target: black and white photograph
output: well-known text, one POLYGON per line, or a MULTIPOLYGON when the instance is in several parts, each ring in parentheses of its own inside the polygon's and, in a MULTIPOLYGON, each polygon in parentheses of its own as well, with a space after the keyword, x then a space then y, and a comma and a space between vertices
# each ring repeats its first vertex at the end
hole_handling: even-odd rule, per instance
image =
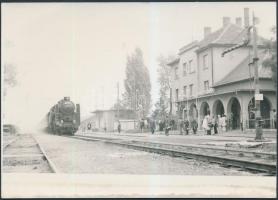
POLYGON ((1 3, 1 166, 1 189, 3 198, 100 198, 151 197, 208 198, 276 198, 277 132, 277 51, 276 2, 257 2, 70 2, 25 2, 1 3))

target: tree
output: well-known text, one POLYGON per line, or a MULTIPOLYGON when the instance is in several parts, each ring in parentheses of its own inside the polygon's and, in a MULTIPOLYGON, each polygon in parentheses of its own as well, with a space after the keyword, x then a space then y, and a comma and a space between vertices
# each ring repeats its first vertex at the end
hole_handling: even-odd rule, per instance
POLYGON ((151 87, 150 78, 148 69, 145 65, 144 63, 142 50, 138 48, 136 48, 134 53, 131 55, 127 57, 126 70, 126 78, 124 83, 125 87, 125 92, 123 96, 124 100, 124 106, 131 109, 138 110, 138 108, 141 112, 143 117, 147 116, 148 113, 151 105, 151 93, 150 95, 151 87))
POLYGON ((155 109, 153 113, 153 117, 159 118, 162 119, 168 114, 170 103, 170 74, 171 70, 169 66, 167 65, 170 61, 174 59, 174 56, 171 56, 165 57, 161 55, 157 59, 159 64, 158 73, 158 81, 160 86, 159 93, 159 98, 155 105, 155 109))
POLYGON ((16 78, 16 69, 14 65, 10 64, 4 64, 4 95, 5 97, 7 93, 7 89, 10 87, 14 87, 17 83, 16 78))
POLYGON ((277 86, 277 49, 276 34, 276 27, 272 27, 271 30, 271 31, 274 35, 274 37, 269 40, 266 41, 265 44, 268 54, 269 52, 269 57, 264 60, 263 62, 263 66, 267 67, 271 67, 272 73, 272 78, 276 88, 277 86))

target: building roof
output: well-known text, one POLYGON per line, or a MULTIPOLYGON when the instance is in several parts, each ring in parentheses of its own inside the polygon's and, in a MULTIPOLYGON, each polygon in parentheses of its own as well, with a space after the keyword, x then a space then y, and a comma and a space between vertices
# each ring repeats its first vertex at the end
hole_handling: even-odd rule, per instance
MULTIPOLYGON (((119 111, 116 109, 101 109, 103 110, 100 109, 98 110, 93 111, 90 113, 94 113, 107 112, 111 112, 116 111, 114 112, 119 111)), ((120 112, 121 111, 133 111, 135 110, 129 109, 119 109, 120 112)))
POLYGON ((193 48, 198 46, 198 41, 196 40, 186 45, 179 49, 179 54, 178 52, 179 55, 185 52, 186 51, 187 51, 193 48))
MULTIPOLYGON (((183 46, 179 51, 179 55, 185 51, 197 46, 197 50, 195 51, 199 52, 213 45, 231 46, 237 44, 238 44, 243 41, 247 34, 247 29, 232 23, 231 23, 224 27, 223 26, 219 29, 213 32, 208 35, 202 40, 198 42, 199 41, 194 41, 188 44, 183 46)), ((258 46, 263 46, 265 42, 267 40, 259 36, 257 38, 257 42, 258 46)), ((178 57, 167 64, 170 66, 172 66, 178 62, 179 62, 180 58, 178 57)), ((251 33, 249 44, 252 45, 253 41, 253 37, 251 33)))
POLYGON ((174 64, 179 62, 180 58, 175 58, 175 59, 171 61, 166 65, 173 66, 174 64))
MULTIPOLYGON (((248 79, 250 79, 254 78, 254 66, 252 65, 251 64, 249 68, 249 63, 250 63, 252 58, 248 56, 245 59, 229 73, 221 80, 214 84, 212 87, 217 87, 223 85, 248 79)), ((258 57, 259 57, 259 73, 258 71, 259 78, 271 78, 272 76, 271 68, 267 66, 263 66, 262 63, 263 58, 264 60, 265 55, 261 53, 260 53, 258 57)))
MULTIPOLYGON (((219 29, 213 32, 199 42, 199 47, 197 51, 200 51, 204 49, 210 45, 234 45, 239 43, 243 41, 247 34, 247 29, 241 27, 235 24, 230 23, 226 26, 219 29)), ((259 36, 257 40, 257 44, 260 46, 264 44, 265 39, 259 36)), ((251 38, 249 44, 252 44, 253 40, 252 34, 251 33, 251 38)))
POLYGON ((86 118, 87 119, 81 120, 81 124, 84 123, 92 121, 95 117, 96 119, 96 116, 95 115, 91 116, 86 118))

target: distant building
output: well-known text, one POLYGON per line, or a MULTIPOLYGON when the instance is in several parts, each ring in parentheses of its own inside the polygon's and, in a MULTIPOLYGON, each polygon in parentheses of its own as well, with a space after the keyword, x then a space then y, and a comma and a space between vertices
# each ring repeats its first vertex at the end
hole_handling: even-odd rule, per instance
POLYGON ((16 134, 18 132, 18 128, 14 125, 10 124, 4 124, 3 127, 3 133, 6 134, 16 134))
MULTIPOLYGON (((254 114, 252 110, 254 106, 254 69, 253 65, 249 65, 253 57, 252 45, 240 48, 229 53, 222 57, 221 54, 225 49, 241 42, 246 35, 246 30, 242 26, 242 22, 241 18, 236 18, 236 24, 231 23, 229 17, 223 17, 223 24, 221 28, 213 32, 210 27, 204 27, 204 39, 200 41, 195 41, 185 46, 180 49, 176 59, 168 64, 171 68, 171 88, 173 113, 181 118, 198 119, 200 129, 201 123, 205 115, 209 113, 213 116, 225 114, 228 120, 230 129, 239 129, 241 125, 245 128, 254 128, 255 123, 254 114)), ((264 39, 259 36, 257 40, 258 46, 259 62, 259 77, 260 91, 263 95, 263 101, 261 101, 261 114, 265 123, 263 128, 273 128, 273 123, 272 112, 276 107, 276 89, 271 77, 271 68, 262 66, 262 62, 267 55, 264 50, 264 39)), ((253 43, 253 37, 249 44, 253 43)))
POLYGON ((80 129, 86 131, 84 130, 99 131, 110 131, 117 131, 118 121, 120 121, 122 130, 126 130, 135 129, 136 123, 137 123, 135 111, 128 109, 120 109, 119 112, 119 116, 117 116, 118 110, 116 109, 111 109, 109 110, 96 110, 92 112, 93 116, 85 120, 81 123, 80 129))

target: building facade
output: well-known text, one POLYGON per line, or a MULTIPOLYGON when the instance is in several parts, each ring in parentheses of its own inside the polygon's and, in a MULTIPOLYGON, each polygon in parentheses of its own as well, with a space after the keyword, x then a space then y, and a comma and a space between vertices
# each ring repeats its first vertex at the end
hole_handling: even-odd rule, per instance
MULTIPOLYGON (((238 129, 240 128, 247 129, 255 127, 254 105, 254 67, 251 63, 253 58, 253 52, 252 48, 253 38, 250 39, 249 45, 230 52, 223 57, 222 52, 226 49, 239 43, 247 37, 247 30, 243 27, 241 18, 236 18, 235 23, 231 23, 230 18, 224 16, 222 27, 216 31, 212 32, 210 27, 204 27, 204 39, 200 41, 195 41, 185 46, 180 49, 177 58, 168 64, 171 68, 172 114, 176 114, 180 118, 188 118, 189 120, 198 119, 199 129, 205 115, 209 114, 212 116, 223 115, 227 116, 228 125, 230 129, 238 129)), ((274 118, 273 114, 276 109, 276 89, 272 80, 272 73, 270 67, 261 65, 267 54, 264 47, 264 39, 261 37, 257 37, 259 64, 259 83, 260 91, 263 95, 263 101, 261 101, 261 114, 264 121, 264 128, 274 128, 274 118)))

